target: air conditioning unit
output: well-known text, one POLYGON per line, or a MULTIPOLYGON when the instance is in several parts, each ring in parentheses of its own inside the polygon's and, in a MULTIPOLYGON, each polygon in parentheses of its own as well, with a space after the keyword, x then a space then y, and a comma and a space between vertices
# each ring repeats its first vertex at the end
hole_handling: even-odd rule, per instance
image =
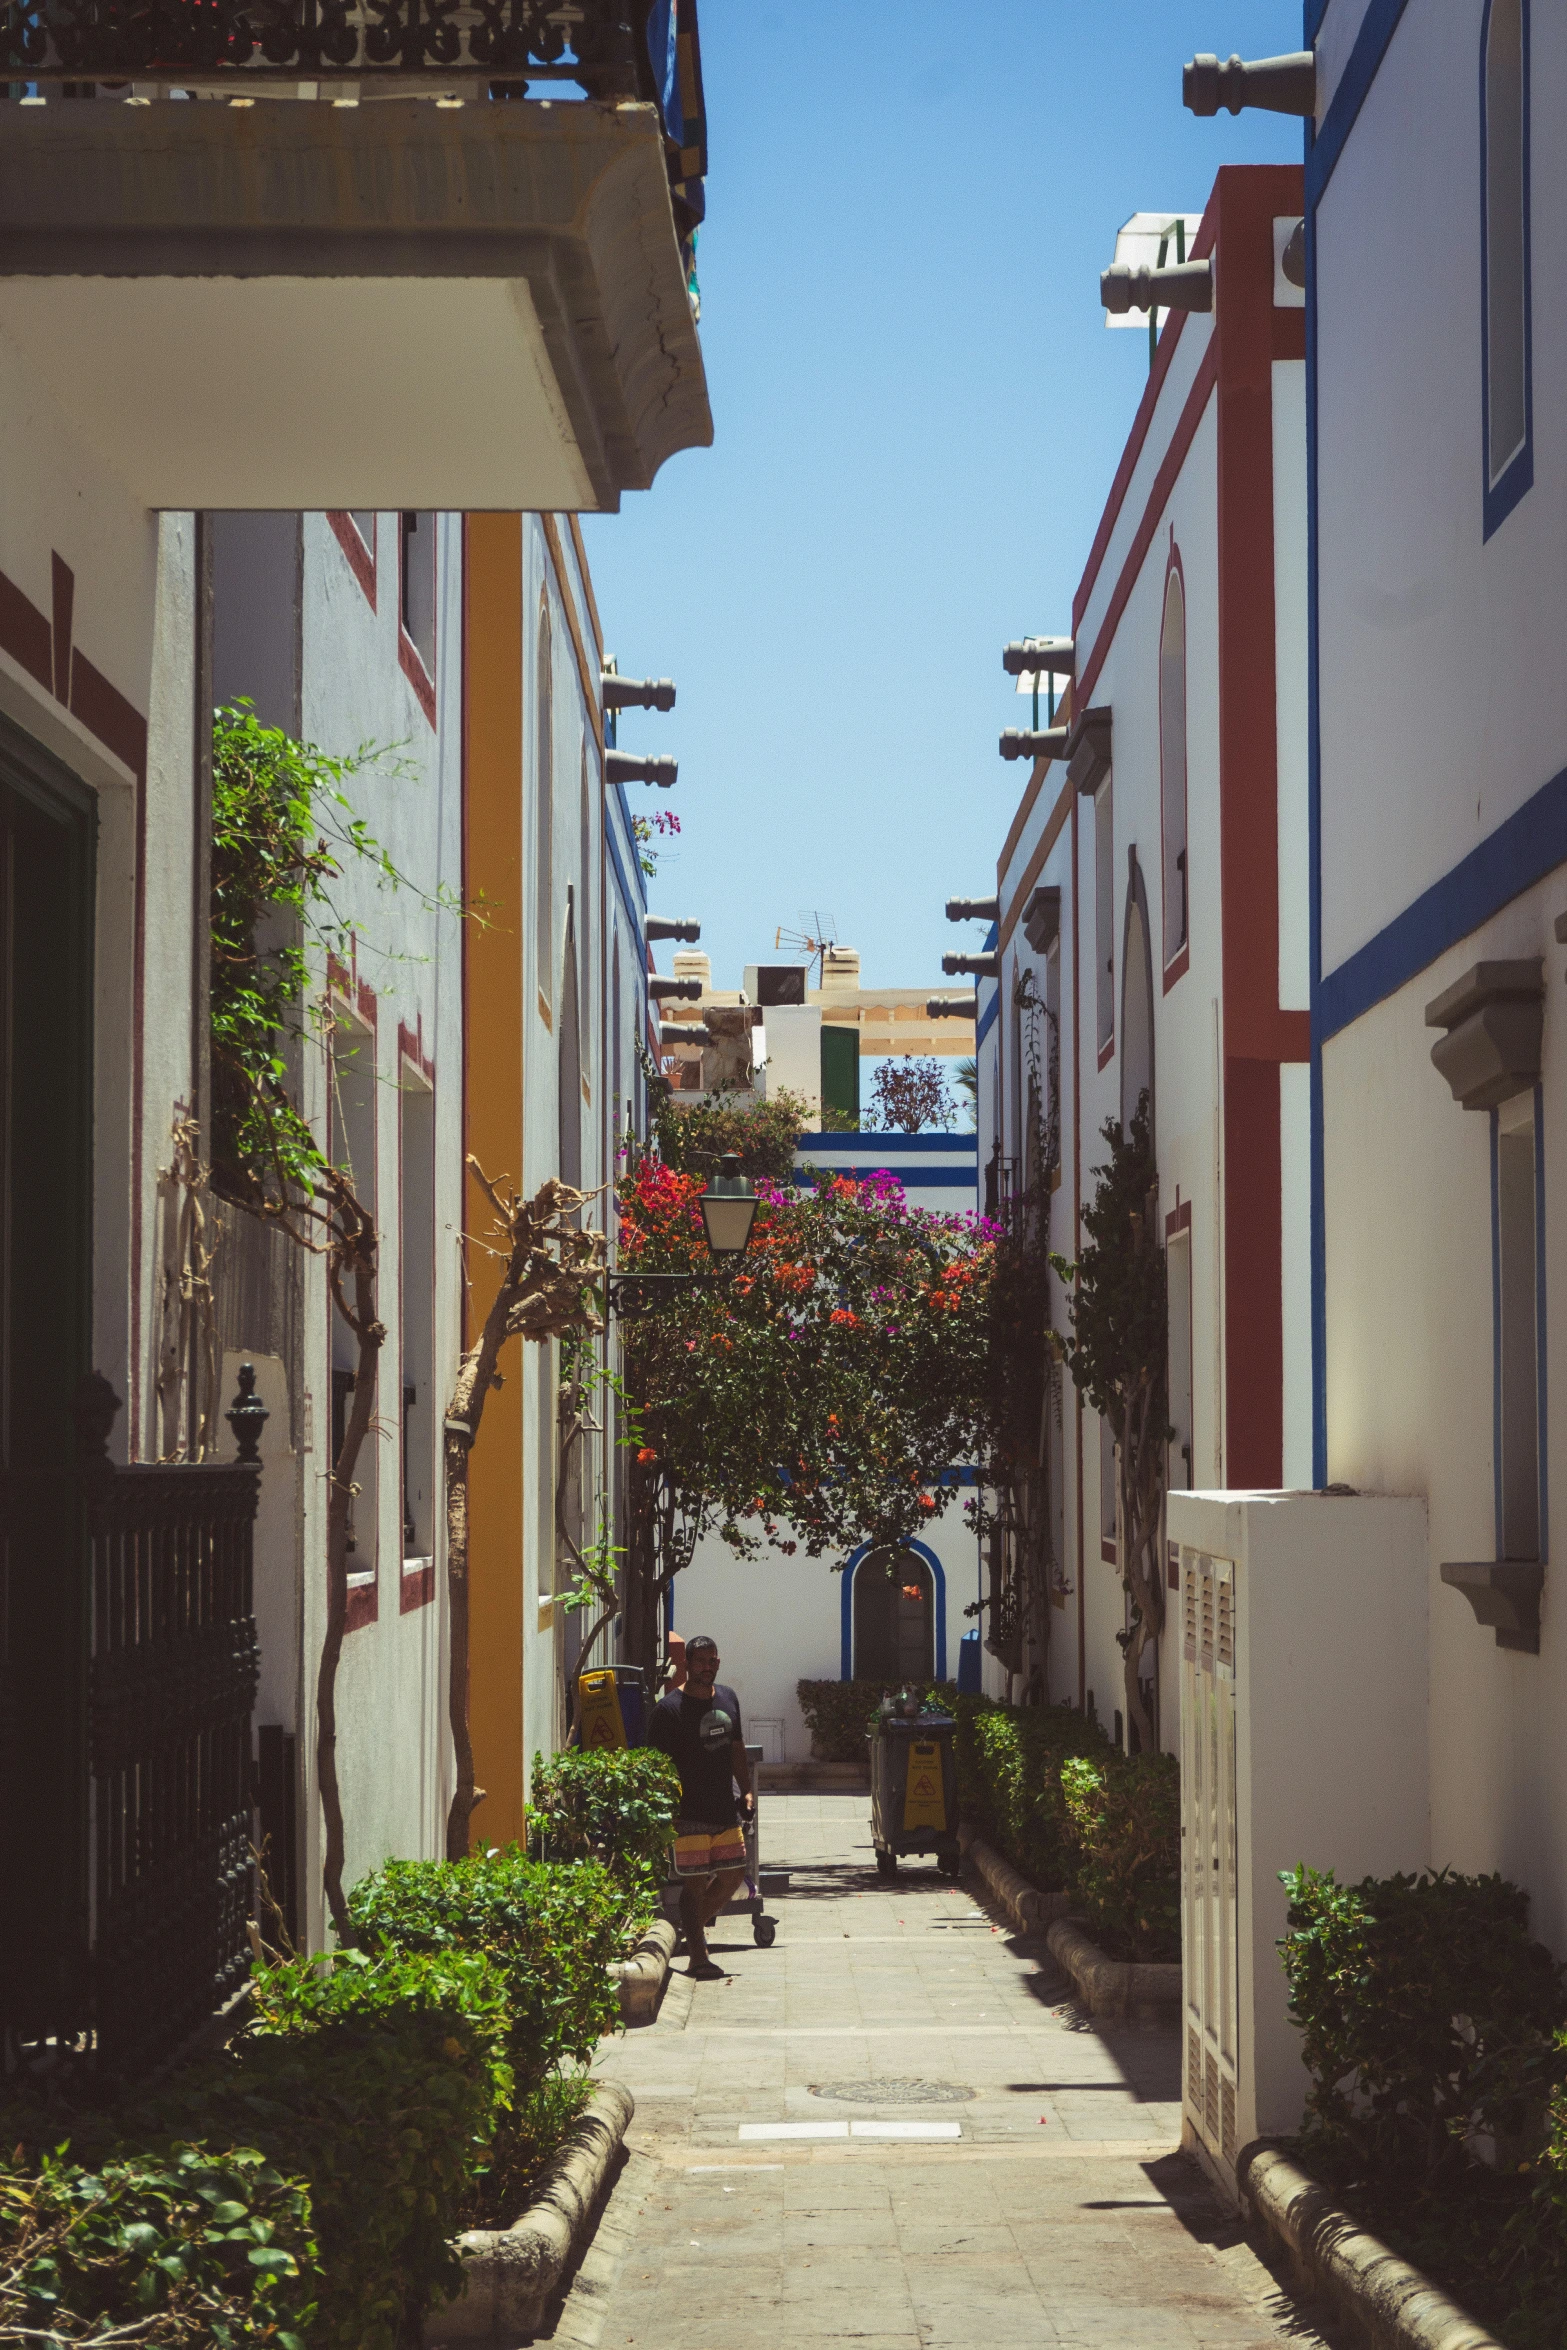
POLYGON ((1288 1902, 1279 1874, 1301 1863, 1335 1871, 1341 1883, 1429 1865, 1427 1510, 1422 1499, 1332 1492, 1171 1492, 1166 1500, 1170 1565, 1180 1596, 1165 1636, 1179 1639, 1182 1837, 1183 2141, 1234 2204, 1237 2156, 1252 2140, 1298 2129, 1309 2082, 1288 2007, 1279 1947, 1288 1902))

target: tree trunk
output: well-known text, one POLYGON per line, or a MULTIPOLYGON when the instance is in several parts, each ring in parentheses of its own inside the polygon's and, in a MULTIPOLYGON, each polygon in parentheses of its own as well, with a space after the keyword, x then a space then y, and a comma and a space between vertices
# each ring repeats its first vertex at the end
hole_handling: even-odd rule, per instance
POLYGON ((447 1860, 465 1859, 471 1850, 471 1816, 486 1792, 476 1785, 470 1714, 470 1587, 469 1564, 470 1512, 469 1465, 505 1332, 507 1316, 515 1298, 504 1280, 487 1316, 478 1344, 463 1355, 447 1413, 443 1442, 445 1455, 449 1632, 449 1722, 454 1746, 455 1784, 446 1827, 447 1860))
POLYGON ((1164 1582, 1159 1551, 1163 1426, 1154 1424, 1152 1383, 1144 1384, 1125 1413, 1122 1459, 1122 1512, 1125 1549, 1124 1584, 1133 1605, 1133 1622, 1125 1650, 1124 1679, 1127 1719, 1136 1723, 1142 1750, 1153 1751, 1157 1745, 1157 1729, 1152 1709, 1144 1702, 1140 1660, 1146 1648, 1154 1647, 1157 1685, 1157 1645, 1164 1618, 1164 1582))
POLYGON ((352 1402, 328 1490, 327 1525, 328 1616, 317 1679, 317 1777, 325 1825, 323 1882, 330 1915, 340 1942, 350 1946, 354 1939, 342 1883, 345 1852, 344 1816, 337 1770, 335 1687, 346 1623, 348 1530, 354 1475, 373 1412, 379 1351, 386 1332, 375 1316, 375 1235, 367 1220, 360 1217, 348 1257, 355 1296, 350 1320, 358 1338, 358 1358, 352 1402))

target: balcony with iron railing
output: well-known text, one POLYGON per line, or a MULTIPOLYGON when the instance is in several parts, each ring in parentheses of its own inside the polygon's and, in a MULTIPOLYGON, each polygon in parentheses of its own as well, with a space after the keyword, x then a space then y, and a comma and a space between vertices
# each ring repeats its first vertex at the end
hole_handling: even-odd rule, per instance
POLYGON ((0 13, 0 324, 65 416, 148 507, 612 510, 677 450, 711 441, 711 419, 692 301, 692 238, 702 211, 706 140, 694 0, 378 0, 12 0, 0 13))

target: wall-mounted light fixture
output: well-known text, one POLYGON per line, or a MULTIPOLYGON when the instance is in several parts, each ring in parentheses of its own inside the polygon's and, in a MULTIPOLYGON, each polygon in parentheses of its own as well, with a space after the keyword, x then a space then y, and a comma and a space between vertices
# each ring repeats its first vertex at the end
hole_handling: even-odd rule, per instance
POLYGON ((1051 759, 1063 756, 1067 748, 1070 729, 1064 725, 1040 730, 1005 729, 1001 734, 999 742, 1000 756, 1009 762, 1024 758, 1032 760, 1040 758, 1051 759))
POLYGON ((605 1281, 605 1297, 610 1312, 623 1316, 655 1310, 683 1289, 717 1284, 732 1274, 750 1244, 758 1202, 752 1181, 742 1173, 740 1155, 728 1152, 721 1157, 719 1171, 700 1196, 705 1241, 714 1269, 709 1272, 682 1271, 612 1274, 605 1281))
POLYGON ((1113 264, 1100 274, 1101 306, 1113 315, 1124 315, 1132 310, 1149 311, 1164 309, 1206 314, 1213 308, 1213 273, 1211 260, 1205 259, 1158 267, 1113 264))
POLYGON ((1015 677, 1028 674, 1072 675, 1074 667, 1074 640, 1068 637, 1040 637, 1008 642, 1003 648, 1002 665, 1006 674, 1015 677))
POLYGON ((603 707, 610 710, 637 708, 668 712, 676 706, 676 687, 670 679, 642 680, 622 676, 615 672, 606 670, 602 674, 603 707))
POLYGON ((1213 117, 1222 107, 1233 115, 1248 107, 1301 117, 1312 117, 1316 110, 1316 60, 1310 50, 1245 62, 1237 53, 1222 63, 1215 54, 1198 54, 1182 68, 1183 105, 1197 117, 1213 117))
POLYGON ((967 975, 977 978, 1000 978, 1000 955, 996 952, 971 955, 945 954, 942 958, 942 971, 948 977, 967 975))
POLYGON ((977 1016, 977 994, 962 996, 939 996, 928 999, 925 1007, 927 1020, 959 1019, 973 1021, 977 1016))
POLYGON ((674 1001, 700 1001, 704 991, 702 980, 696 979, 680 979, 655 976, 649 981, 649 995, 655 1003, 674 1001))
POLYGON ((675 941, 694 944, 700 940, 700 922, 689 918, 673 918, 648 916, 644 923, 645 935, 650 942, 675 941))
POLYGON ((945 911, 946 919, 950 922, 970 920, 999 921, 1000 911, 999 897, 994 896, 985 898, 951 898, 946 902, 945 911))
POLYGON ((607 784, 643 782, 667 789, 675 784, 678 774, 677 760, 669 757, 639 757, 613 749, 605 751, 605 777, 607 784))

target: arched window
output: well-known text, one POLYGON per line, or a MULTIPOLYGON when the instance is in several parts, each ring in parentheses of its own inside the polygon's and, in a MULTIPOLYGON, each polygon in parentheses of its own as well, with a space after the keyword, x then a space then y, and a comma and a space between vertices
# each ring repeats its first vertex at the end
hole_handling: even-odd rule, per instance
POLYGON ((592 918, 596 897, 596 874, 594 869, 587 753, 585 743, 581 755, 581 786, 580 799, 581 821, 581 865, 578 898, 578 929, 580 944, 581 997, 580 1016, 584 1050, 581 1075, 586 1079, 589 1074, 585 1048, 592 1025, 594 996, 592 949, 592 918))
POLYGON ((1491 534, 1532 481, 1529 269, 1528 0, 1487 0, 1482 41, 1482 159, 1484 318, 1485 533, 1491 534))
POLYGON ((581 1188, 583 1166, 581 1064, 578 965, 572 892, 568 891, 563 979, 559 1016, 558 1051, 558 1171, 562 1180, 574 1188, 581 1188))
POLYGON ((536 968, 538 992, 546 1006, 551 1005, 553 990, 553 736, 551 638, 548 609, 545 603, 540 610, 537 663, 536 702, 536 968))
POLYGON ((1160 646, 1159 708, 1163 853, 1163 959, 1167 983, 1179 958, 1184 969, 1189 939, 1186 641, 1184 586, 1180 564, 1173 551, 1166 586, 1160 646))
POLYGON ((928 1565, 913 1552, 902 1548, 883 1548, 870 1552, 855 1569, 853 1597, 854 1676, 894 1687, 908 1681, 930 1680, 934 1673, 934 1582, 928 1565))

